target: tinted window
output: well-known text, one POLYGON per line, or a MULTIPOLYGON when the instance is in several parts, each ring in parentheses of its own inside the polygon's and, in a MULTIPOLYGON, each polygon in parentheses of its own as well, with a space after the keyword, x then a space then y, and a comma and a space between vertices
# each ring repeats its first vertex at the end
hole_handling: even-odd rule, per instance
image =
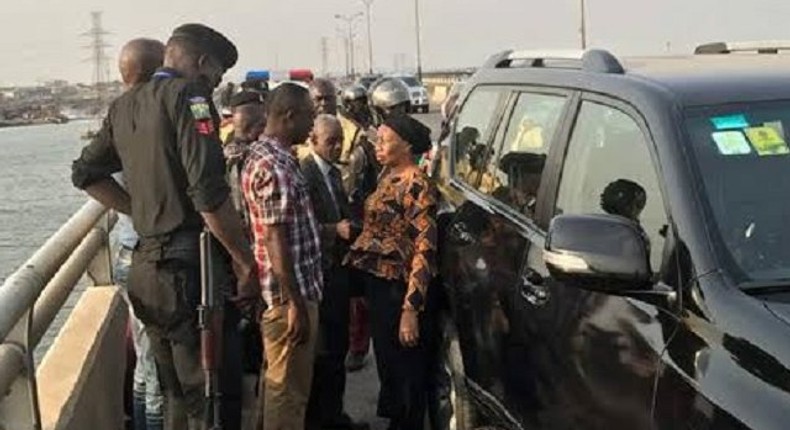
POLYGON ((373 77, 368 77, 364 78, 359 78, 358 83, 366 88, 369 88, 371 84, 377 80, 377 78, 373 77))
POLYGON ((718 242, 713 248, 721 254, 726 269, 737 281, 770 284, 785 282, 790 278, 790 225, 787 218, 790 213, 790 131, 790 102, 778 101, 694 108, 688 111, 686 124, 696 167, 704 187, 704 198, 718 242))
POLYGON ((454 140, 455 162, 455 175, 459 178, 472 185, 476 185, 481 177, 488 157, 490 134, 497 110, 505 92, 501 89, 486 87, 481 87, 473 91, 462 106, 456 122, 454 140))
POLYGON ((656 173, 649 154, 647 138, 634 120, 620 110, 592 102, 583 102, 566 156, 557 201, 557 213, 574 214, 611 214, 629 218, 640 223, 651 242, 651 261, 654 271, 659 271, 667 221, 656 173))
POLYGON ((416 79, 411 77, 404 77, 400 79, 409 87, 417 87, 421 86, 420 82, 416 79))
POLYGON ((566 101, 564 96, 529 93, 521 93, 518 97, 504 135, 501 146, 497 147, 487 163, 485 172, 479 184, 479 190, 490 195, 514 208, 520 213, 532 218, 546 160, 552 140, 560 120, 566 101))

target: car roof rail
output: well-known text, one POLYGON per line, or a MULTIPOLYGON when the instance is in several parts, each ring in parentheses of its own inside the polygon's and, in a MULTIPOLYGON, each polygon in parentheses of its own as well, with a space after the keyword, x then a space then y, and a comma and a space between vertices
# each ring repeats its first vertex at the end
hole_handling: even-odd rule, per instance
POLYGON ((776 54, 780 51, 786 50, 790 50, 790 40, 766 40, 764 41, 726 42, 715 42, 700 45, 696 47, 694 52, 696 55, 705 54, 728 54, 738 52, 755 52, 761 54, 776 54))
POLYGON ((484 64, 484 68, 499 68, 522 67, 545 68, 571 68, 591 72, 615 74, 624 74, 624 68, 618 59, 610 51, 599 49, 592 49, 588 50, 555 50, 551 51, 531 50, 509 50, 498 53, 490 57, 484 64))

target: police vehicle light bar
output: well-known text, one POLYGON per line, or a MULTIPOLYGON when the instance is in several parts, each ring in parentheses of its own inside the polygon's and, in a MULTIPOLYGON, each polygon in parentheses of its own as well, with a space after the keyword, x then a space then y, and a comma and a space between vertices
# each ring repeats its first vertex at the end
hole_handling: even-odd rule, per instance
POLYGON ((270 72, 267 70, 251 70, 246 73, 245 80, 257 80, 268 81, 270 78, 270 72))

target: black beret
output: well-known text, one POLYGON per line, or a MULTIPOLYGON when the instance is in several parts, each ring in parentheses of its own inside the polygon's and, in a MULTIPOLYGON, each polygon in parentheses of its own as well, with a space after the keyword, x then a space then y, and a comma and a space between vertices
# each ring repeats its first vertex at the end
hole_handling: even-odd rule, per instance
POLYGON ((252 91, 241 91, 241 92, 234 94, 229 101, 229 105, 232 109, 243 105, 254 104, 263 104, 262 95, 259 93, 252 91))
POLYGON ((401 138, 411 145, 413 155, 420 155, 430 150, 432 145, 431 136, 431 130, 419 121, 405 114, 396 114, 389 117, 383 124, 396 132, 401 138))
POLYGON ((211 28, 202 24, 192 23, 179 26, 173 32, 171 39, 185 39, 196 43, 208 53, 218 59, 226 70, 232 68, 236 63, 238 59, 238 51, 234 44, 222 34, 211 28))

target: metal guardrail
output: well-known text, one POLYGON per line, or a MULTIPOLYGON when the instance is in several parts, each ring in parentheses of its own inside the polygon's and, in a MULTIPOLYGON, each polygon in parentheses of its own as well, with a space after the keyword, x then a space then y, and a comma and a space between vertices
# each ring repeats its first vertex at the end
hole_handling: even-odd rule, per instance
POLYGON ((109 234, 118 217, 92 199, 78 211, 0 287, 0 429, 40 429, 35 371, 32 353, 86 270, 94 285, 112 285, 111 256, 109 246, 109 234))

